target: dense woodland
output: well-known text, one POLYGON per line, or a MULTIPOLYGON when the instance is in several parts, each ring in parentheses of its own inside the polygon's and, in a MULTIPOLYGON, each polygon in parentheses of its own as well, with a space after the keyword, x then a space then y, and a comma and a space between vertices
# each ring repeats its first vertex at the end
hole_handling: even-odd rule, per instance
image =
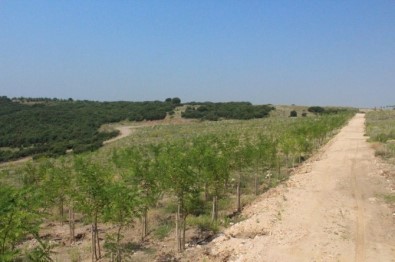
POLYGON ((168 99, 164 102, 157 101, 149 102, 104 102, 64 100, 43 98, 21 98, 12 100, 6 97, 0 97, 0 162, 32 155, 43 155, 52 156, 65 154, 67 150, 71 149, 76 153, 98 149, 104 141, 117 135, 118 131, 105 133, 98 131, 101 125, 125 120, 136 121, 165 119, 167 113, 171 113, 180 102, 178 98, 168 99))
MULTIPOLYGON (((103 153, 99 151, 87 154, 63 157, 59 159, 43 159, 16 170, 5 170, 0 181, 0 261, 12 261, 18 258, 27 258, 33 261, 51 261, 51 250, 56 247, 49 244, 40 234, 40 226, 45 221, 51 220, 66 221, 69 225, 69 246, 75 242, 76 215, 83 218, 84 223, 91 224, 91 252, 92 262, 106 257, 112 261, 128 261, 128 252, 122 239, 131 225, 141 227, 141 239, 147 238, 149 223, 147 213, 156 208, 160 199, 167 199, 166 205, 176 207, 166 209, 173 214, 176 243, 175 251, 183 252, 186 243, 185 230, 189 227, 196 227, 218 233, 218 228, 226 225, 228 214, 222 210, 224 200, 234 200, 236 211, 240 211, 242 207, 242 196, 248 192, 257 195, 287 178, 289 168, 304 160, 322 145, 339 128, 354 114, 350 111, 336 114, 329 114, 300 118, 267 119, 232 122, 228 124, 215 125, 207 132, 195 132, 198 123, 190 127, 188 136, 184 136, 170 128, 171 137, 162 130, 159 138, 155 132, 152 139, 139 144, 125 145, 103 153), (28 237, 36 239, 36 245, 30 249, 22 249, 20 244, 28 237), (103 223, 112 224, 116 230, 104 233, 100 228, 103 223)), ((149 138, 149 134, 145 132, 144 137, 149 138)))
POLYGON ((216 103, 206 102, 204 103, 189 103, 187 109, 182 113, 182 117, 186 118, 190 118, 206 120, 210 120, 214 121, 222 119, 240 119, 244 120, 257 118, 261 118, 265 117, 269 115, 270 111, 276 109, 272 106, 268 105, 253 105, 248 102, 236 102, 216 103))

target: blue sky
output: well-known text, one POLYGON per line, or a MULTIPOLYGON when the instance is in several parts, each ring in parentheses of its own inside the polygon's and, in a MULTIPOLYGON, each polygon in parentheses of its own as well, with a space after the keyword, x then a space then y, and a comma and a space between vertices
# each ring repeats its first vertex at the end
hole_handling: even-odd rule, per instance
POLYGON ((163 100, 168 97, 178 96, 184 101, 250 101, 256 104, 270 103, 278 104, 368 106, 395 105, 395 0, 350 1, 337 0, 319 1, 286 0, 234 1, 207 0, 191 1, 121 1, 87 1, 58 0, 42 1, 0 0, 0 94, 12 97, 51 97, 113 101, 118 100, 163 100))

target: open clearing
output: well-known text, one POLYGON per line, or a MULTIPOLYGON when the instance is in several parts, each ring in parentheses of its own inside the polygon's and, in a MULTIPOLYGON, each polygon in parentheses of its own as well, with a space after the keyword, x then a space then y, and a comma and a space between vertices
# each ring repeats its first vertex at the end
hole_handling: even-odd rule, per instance
POLYGON ((384 202, 383 195, 391 193, 393 181, 385 177, 364 134, 364 126, 365 118, 363 114, 357 114, 341 132, 326 145, 319 154, 307 162, 283 185, 268 191, 243 210, 243 214, 247 219, 229 228, 220 236, 207 245, 187 250, 185 261, 196 261, 197 256, 201 261, 364 261, 395 261, 395 209, 384 202))

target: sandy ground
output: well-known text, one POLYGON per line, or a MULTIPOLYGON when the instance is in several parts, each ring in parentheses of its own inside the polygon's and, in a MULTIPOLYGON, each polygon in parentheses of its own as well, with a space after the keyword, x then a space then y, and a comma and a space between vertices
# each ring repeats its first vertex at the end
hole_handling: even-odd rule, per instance
POLYGON ((309 161, 283 185, 269 191, 261 196, 244 210, 243 214, 247 219, 229 228, 220 236, 207 245, 186 250, 186 261, 217 261, 359 261, 395 261, 395 215, 393 207, 387 205, 381 195, 391 193, 391 181, 383 176, 373 152, 364 135, 364 114, 357 114, 341 132, 325 146, 317 156, 309 161))

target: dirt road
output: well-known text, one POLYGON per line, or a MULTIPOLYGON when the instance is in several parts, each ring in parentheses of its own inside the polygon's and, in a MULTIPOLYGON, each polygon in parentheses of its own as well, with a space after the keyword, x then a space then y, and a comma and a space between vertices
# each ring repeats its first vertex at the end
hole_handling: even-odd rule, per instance
POLYGON ((119 135, 111 139, 104 141, 103 144, 106 144, 111 143, 128 136, 132 134, 135 129, 139 127, 137 126, 119 126, 114 128, 116 129, 120 132, 119 135))
POLYGON ((287 183, 266 193, 242 212, 248 218, 228 229, 210 244, 186 252, 207 261, 331 261, 395 261, 395 217, 390 207, 384 202, 382 195, 390 192, 389 183, 381 174, 372 150, 364 137, 364 114, 357 114, 341 132, 324 147, 316 157, 305 164, 298 173, 292 176, 287 183))

